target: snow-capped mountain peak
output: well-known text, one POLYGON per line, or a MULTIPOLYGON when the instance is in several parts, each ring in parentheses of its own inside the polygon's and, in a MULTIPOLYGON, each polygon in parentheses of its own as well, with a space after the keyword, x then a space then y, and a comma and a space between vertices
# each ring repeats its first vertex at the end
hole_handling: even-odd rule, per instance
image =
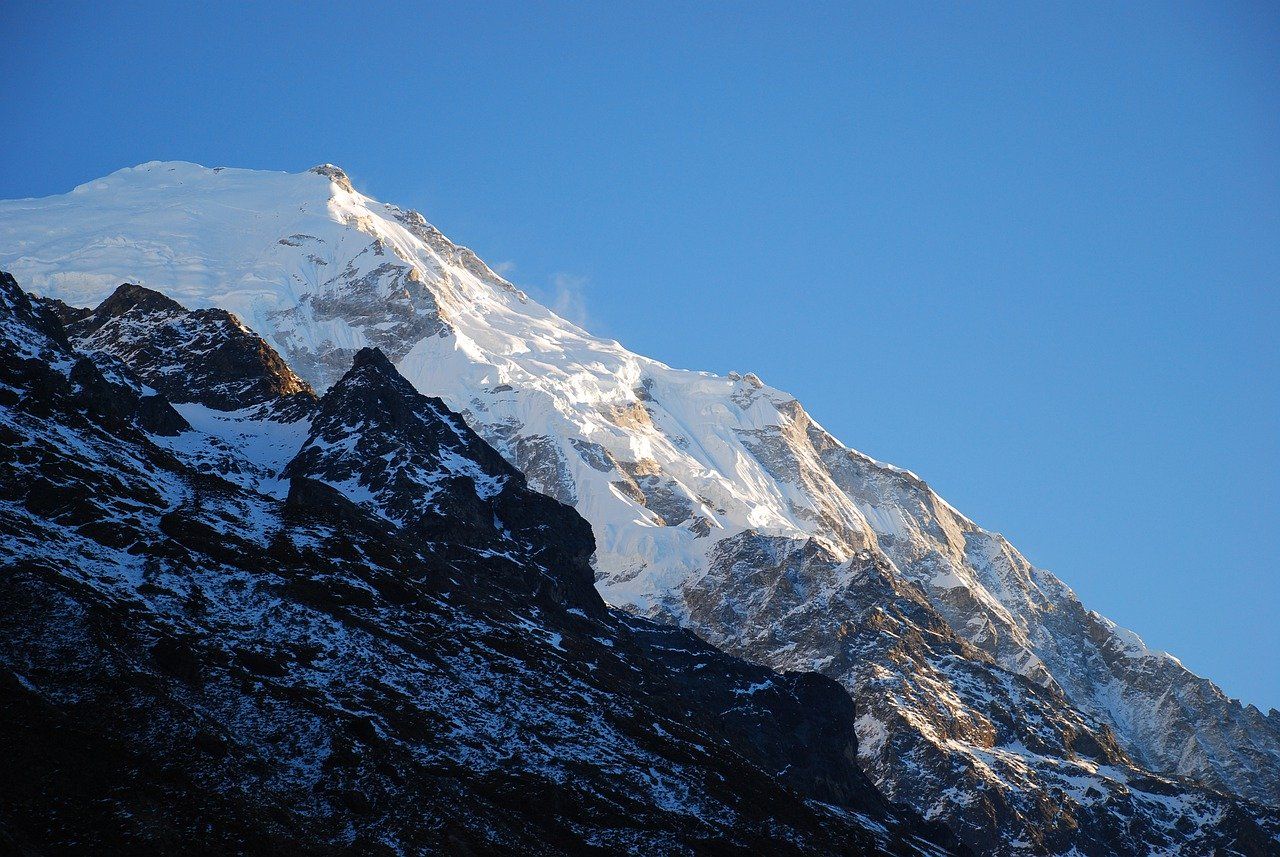
MULTIPOLYGON (((751 376, 677 370, 590 334, 542 307, 416 213, 363 196, 332 164, 295 175, 155 162, 115 173, 60 197, 0 202, 0 263, 40 293, 76 306, 95 305, 124 281, 159 287, 188 307, 225 306, 276 350, 320 392, 337 384, 362 348, 377 348, 419 392, 439 398, 526 476, 532 487, 578 509, 596 533, 596 585, 608 602, 687 625, 722 647, 780 669, 818 669, 845 684, 860 698, 863 763, 890 794, 967 829, 969 841, 982 847, 1000 824, 1018 826, 1033 849, 1068 849, 1074 830, 1097 826, 1119 800, 1142 803, 1128 785, 1143 767, 1160 775, 1186 777, 1263 802, 1280 804, 1280 716, 1242 707, 1205 680, 1088 610, 1056 576, 1033 566, 1007 541, 964 517, 914 475, 851 450, 816 423, 795 399, 751 376), (1088 779, 1100 798, 1071 785, 1088 779), (1057 801, 1066 816, 1044 809, 1057 801)), ((1164 808, 1159 824, 1175 825, 1191 810, 1164 808)))

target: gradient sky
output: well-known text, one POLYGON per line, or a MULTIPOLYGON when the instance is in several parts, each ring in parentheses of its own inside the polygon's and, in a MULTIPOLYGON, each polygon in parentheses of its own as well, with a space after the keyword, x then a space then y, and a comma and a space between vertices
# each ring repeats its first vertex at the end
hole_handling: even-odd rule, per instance
POLYGON ((1280 14, 1274 4, 1024 4, 948 7, 756 3, 388 6, 157 4, 0 3, 1 198, 45 195, 152 158, 296 171, 327 160, 345 167, 364 192, 411 207, 574 320, 674 366, 752 372, 799 397, 816 418, 853 447, 918 472, 971 518, 1008 536, 1035 563, 1055 570, 1091 605, 1260 708, 1280 705, 1280 162, 1280 14))

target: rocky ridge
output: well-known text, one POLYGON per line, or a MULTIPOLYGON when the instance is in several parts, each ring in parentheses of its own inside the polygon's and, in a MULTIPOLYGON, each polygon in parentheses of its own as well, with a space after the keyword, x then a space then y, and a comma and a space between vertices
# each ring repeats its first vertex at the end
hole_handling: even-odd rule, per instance
MULTIPOLYGON (((740 849, 778 853, 944 853, 946 835, 887 803, 857 766, 854 704, 836 683, 812 673, 779 674, 727 656, 690 634, 605 607, 590 582, 591 532, 572 510, 542 496, 441 404, 415 393, 379 351, 367 350, 319 402, 288 471, 283 500, 201 468, 193 428, 156 392, 114 361, 115 379, 74 348, 55 311, 0 274, 0 553, 8 583, 0 597, 0 750, 20 776, 0 777, 0 844, 17 854, 92 853, 448 853, 628 851, 687 853, 740 849), (439 473, 430 505, 416 503, 421 483, 439 473), (365 459, 370 442, 389 455, 365 459)), ((164 329, 174 308, 156 303, 155 327, 164 329)), ((141 372, 157 355, 142 348, 141 372)))

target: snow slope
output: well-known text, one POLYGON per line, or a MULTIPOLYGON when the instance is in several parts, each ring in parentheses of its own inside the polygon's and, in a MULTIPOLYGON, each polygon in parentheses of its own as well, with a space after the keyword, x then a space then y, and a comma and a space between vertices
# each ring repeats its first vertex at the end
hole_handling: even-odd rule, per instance
MULTIPOLYGON (((441 397, 544 492, 576 506, 595 530, 597 586, 609 602, 689 625, 718 645, 780 668, 818 668, 883 706, 882 718, 864 719, 864 763, 890 792, 944 818, 991 815, 935 775, 912 778, 893 762, 905 752, 882 733, 894 719, 916 753, 959 765, 1015 816, 1030 817, 1017 794, 1043 787, 1047 769, 1079 755, 1073 735, 1087 733, 1134 765, 1280 805, 1280 714, 1241 706, 1166 654, 1149 651, 1136 636, 1083 607, 1065 583, 1027 562, 1007 541, 966 519, 913 474, 851 451, 809 418, 798 401, 750 376, 676 370, 581 330, 538 304, 412 212, 367 198, 332 165, 293 175, 155 162, 120 171, 56 197, 0 202, 0 265, 30 288, 75 305, 94 305, 126 280, 159 289, 190 308, 223 306, 270 341, 300 375, 321 391, 335 382, 360 347, 378 346, 422 393, 441 397), (1022 740, 1044 724, 1029 722, 1059 703, 1071 709, 1072 725, 1044 726, 1055 736, 1040 753, 1022 740), (895 611, 920 646, 883 650, 883 616, 895 611), (880 651, 897 684, 866 668, 853 652, 880 651), (1024 719, 1002 730, 999 710, 1011 707, 1024 719), (766 583, 747 584, 764 566, 777 569, 766 583), (973 728, 934 729, 943 720, 973 728), (1060 702, 1033 703, 1043 692, 1060 702)), ((1126 777, 1107 779, 1118 792, 1126 777)))

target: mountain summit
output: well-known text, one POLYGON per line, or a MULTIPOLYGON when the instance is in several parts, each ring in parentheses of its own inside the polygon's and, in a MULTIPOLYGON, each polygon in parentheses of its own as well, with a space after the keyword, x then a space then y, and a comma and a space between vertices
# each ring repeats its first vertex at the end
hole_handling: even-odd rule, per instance
POLYGON ((1274 807, 1280 804, 1280 714, 1245 706, 1082 604, 1068 586, 950 506, 916 475, 856 453, 812 420, 798 401, 753 376, 676 370, 586 332, 548 311, 426 222, 422 215, 360 195, 337 167, 289 174, 152 162, 82 185, 66 196, 0 203, 0 263, 41 294, 77 306, 97 304, 124 281, 160 288, 187 307, 228 309, 273 347, 319 392, 338 386, 363 348, 377 348, 415 388, 456 412, 537 490, 577 509, 595 531, 595 583, 606 602, 692 629, 719 647, 779 670, 819 670, 857 697, 860 762, 889 796, 949 825, 974 848, 1015 853, 1145 853, 1175 847, 1207 849, 1230 823, 1215 790, 1274 807))

